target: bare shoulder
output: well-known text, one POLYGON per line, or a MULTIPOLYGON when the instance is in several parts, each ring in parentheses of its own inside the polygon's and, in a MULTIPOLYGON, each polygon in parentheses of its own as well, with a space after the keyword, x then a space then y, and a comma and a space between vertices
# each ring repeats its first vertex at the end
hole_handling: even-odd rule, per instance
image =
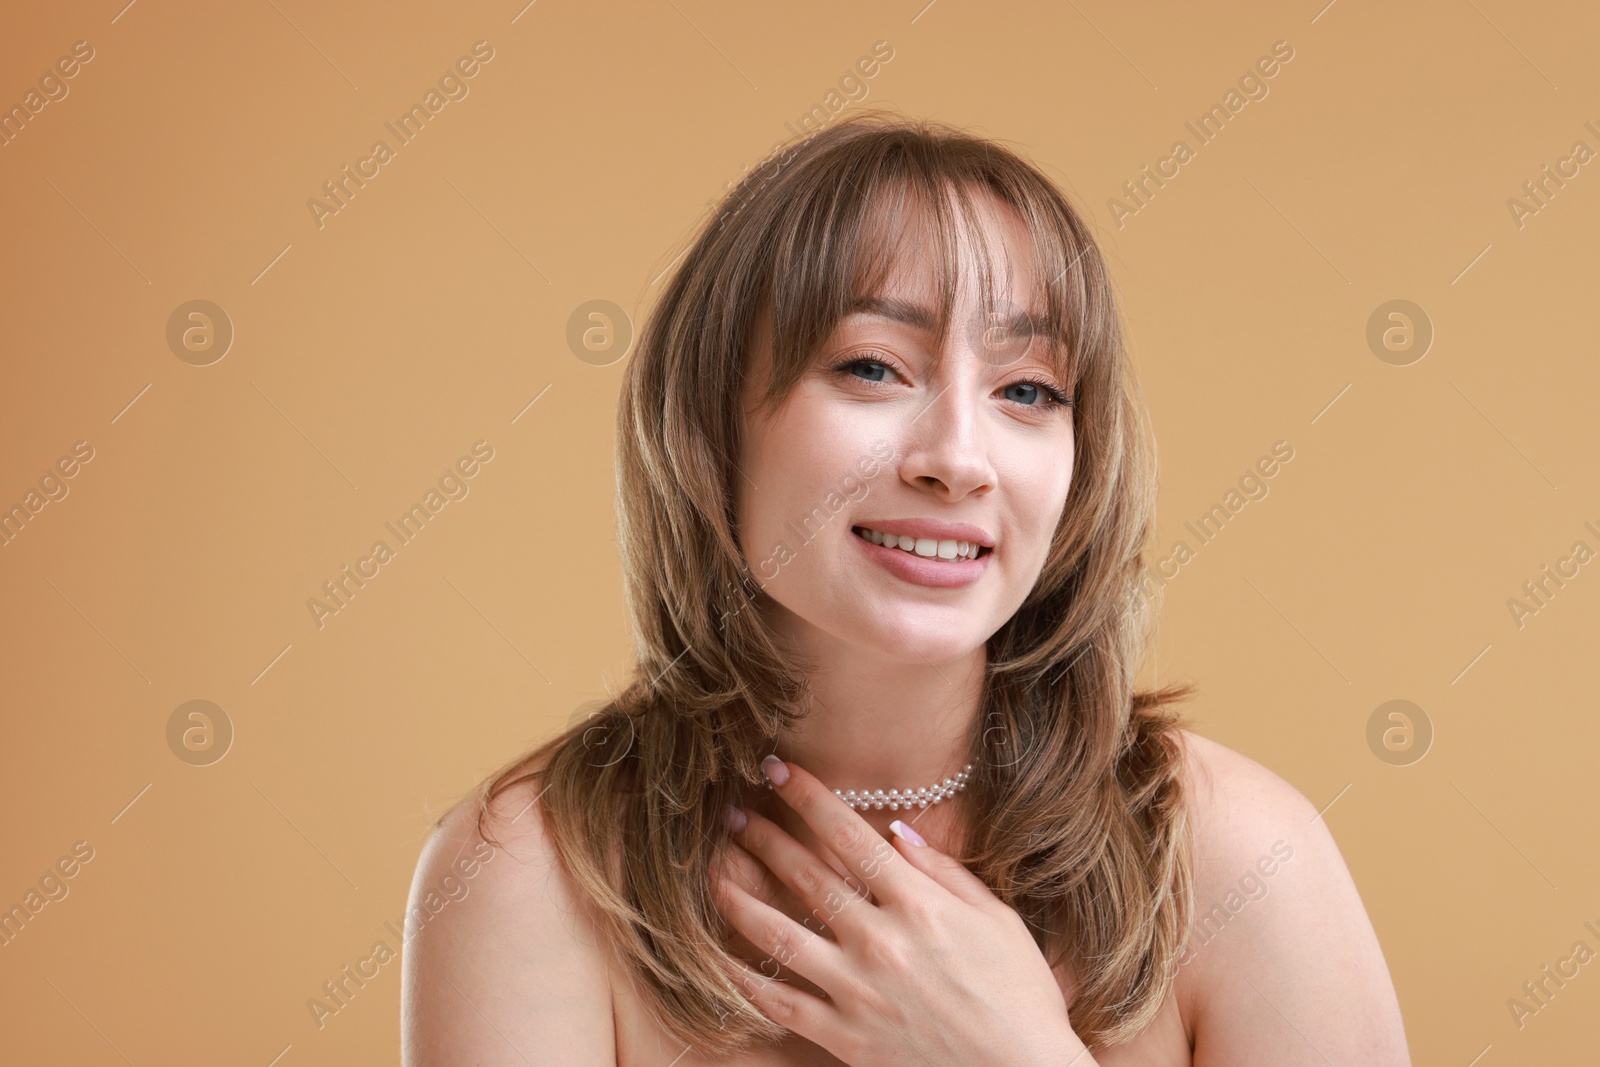
POLYGON ((402 959, 402 1067, 431 1067, 468 1062, 481 1065, 615 1067, 611 993, 606 962, 584 904, 562 869, 546 833, 534 784, 525 781, 502 792, 491 804, 481 830, 476 793, 462 800, 441 819, 424 844, 411 886, 402 959))
POLYGON ((1195 909, 1189 945, 1179 964, 1178 988, 1193 1025, 1195 1067, 1357 1062, 1388 1067, 1410 1063, 1398 1002, 1382 951, 1353 879, 1325 820, 1299 790, 1257 761, 1190 731, 1184 731, 1185 771, 1196 850, 1195 909))
POLYGON ((1185 783, 1196 819, 1197 841, 1201 835, 1214 846, 1223 838, 1237 837, 1241 819, 1250 813, 1305 816, 1307 822, 1316 816, 1316 810, 1298 790, 1270 769, 1229 747, 1187 729, 1182 731, 1185 751, 1185 783))

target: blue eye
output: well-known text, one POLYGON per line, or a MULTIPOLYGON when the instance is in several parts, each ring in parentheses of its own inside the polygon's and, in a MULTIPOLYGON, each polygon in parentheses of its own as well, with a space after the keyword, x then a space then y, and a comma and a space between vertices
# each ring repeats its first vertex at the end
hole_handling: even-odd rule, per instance
MULTIPOLYGON (((1033 390, 1035 394, 1042 394, 1050 399, 1052 405, 1067 406, 1070 402, 1066 394, 1049 383, 1038 379, 1022 379, 1007 385, 1007 389, 1025 388, 1033 390)), ((1041 406, 1030 403, 1026 406, 1041 406)))
MULTIPOLYGON (((1068 395, 1047 381, 1035 378, 1024 378, 1010 383, 1004 387, 1008 392, 1019 389, 1024 390, 1022 397, 1008 396, 1013 402, 1026 407, 1072 407, 1072 400, 1068 395), (1037 398, 1042 395, 1049 403, 1040 403, 1037 398)), ((833 373, 874 384, 885 384, 884 373, 896 373, 886 362, 862 357, 856 357, 836 364, 831 369, 833 373), (867 377, 854 373, 856 368, 869 368, 875 376, 867 377)))
MULTIPOLYGON (((891 370, 887 365, 877 361, 866 359, 858 358, 840 364, 833 369, 840 372, 848 373, 851 368, 862 366, 874 368, 881 372, 891 370)), ((862 380, 875 381, 882 381, 882 377, 864 379, 862 380)))

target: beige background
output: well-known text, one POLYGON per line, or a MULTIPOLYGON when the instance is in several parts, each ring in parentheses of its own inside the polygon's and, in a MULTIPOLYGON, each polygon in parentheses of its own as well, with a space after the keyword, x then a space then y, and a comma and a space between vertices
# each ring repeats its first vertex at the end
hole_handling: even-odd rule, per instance
POLYGON ((630 648, 612 529, 612 429, 622 361, 595 367, 567 345, 568 318, 588 300, 612 300, 637 320, 712 201, 882 40, 895 51, 846 111, 873 105, 944 119, 1015 144, 1062 184, 1093 224, 1111 261, 1162 451, 1159 556, 1280 439, 1295 456, 1172 580, 1153 677, 1198 679, 1197 728, 1268 765, 1324 809, 1387 952, 1418 1064, 1580 1063, 1594 1054, 1600 964, 1590 964, 1519 1030, 1505 1003, 1600 925, 1600 867, 1593 844, 1598 563, 1589 563, 1519 629, 1506 602, 1600 525, 1592 319, 1600 178, 1592 162, 1519 228, 1506 202, 1600 126, 1597 13, 1579 3, 1275 4, 834 4, 775 7, 704 3, 314 5, 298 0, 17 6, 0 38, 0 103, 11 106, 81 39, 95 55, 0 153, 5 269, 0 305, 0 506, 18 503, 78 440, 95 455, 0 553, 4 670, 0 907, 16 905, 78 840, 95 854, 0 954, 6 1058, 14 1062, 304 1065, 392 1062, 398 1043, 396 961, 318 1029, 306 1000, 393 933, 427 823, 476 780, 625 676, 630 648), (428 527, 319 630, 305 606, 480 439, 495 455, 428 527), (306 205, 479 40, 495 58, 338 213, 317 227, 306 205), (1120 229, 1106 201, 1158 159, 1280 39, 1295 57, 1120 229), (167 348, 168 317, 193 298, 220 304, 237 333, 224 359, 192 367, 167 348), (1367 347, 1368 318, 1390 299, 1415 301, 1437 332, 1421 362, 1392 367, 1367 347), (168 718, 190 699, 215 701, 236 731, 220 762, 189 766, 167 746, 168 718), (1436 733, 1425 759, 1396 767, 1368 748, 1373 709, 1399 697, 1420 705, 1436 733))

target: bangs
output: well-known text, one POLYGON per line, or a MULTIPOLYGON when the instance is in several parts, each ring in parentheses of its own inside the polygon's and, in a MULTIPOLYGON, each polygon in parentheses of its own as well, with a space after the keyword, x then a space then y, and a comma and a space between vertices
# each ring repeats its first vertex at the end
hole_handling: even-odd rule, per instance
POLYGON ((872 157, 817 160, 819 166, 836 170, 811 198, 783 211, 780 233, 790 235, 775 249, 766 291, 770 300, 772 374, 761 405, 774 409, 823 353, 823 346, 843 318, 857 311, 875 311, 932 332, 935 369, 953 328, 962 332, 983 361, 1002 368, 1036 357, 1051 369, 1069 397, 1076 394, 1088 351, 1081 324, 1091 314, 1082 271, 1094 258, 1075 232, 1070 218, 1048 193, 1010 182, 991 171, 957 166, 949 157, 916 157, 909 151, 888 151, 872 157), (1004 249, 979 242, 980 210, 1015 212, 1031 253, 1035 292, 1020 295, 1004 249), (931 263, 936 302, 930 307, 890 296, 888 288, 897 268, 917 268, 931 263), (980 311, 971 322, 952 322, 961 280, 972 275, 980 311))

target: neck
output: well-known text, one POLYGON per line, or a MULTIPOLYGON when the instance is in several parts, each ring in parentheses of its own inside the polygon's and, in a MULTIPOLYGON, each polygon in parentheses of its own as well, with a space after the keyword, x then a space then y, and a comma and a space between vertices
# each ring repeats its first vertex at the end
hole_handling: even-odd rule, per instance
MULTIPOLYGON (((834 790, 916 789, 952 777, 969 762, 969 743, 980 706, 987 659, 983 644, 958 660, 935 663, 890 661, 874 650, 802 626, 785 628, 800 652, 818 666, 809 677, 812 692, 803 716, 792 731, 777 739, 774 750, 780 758, 799 765, 834 790)), ((924 808, 859 810, 858 814, 884 833, 895 818, 914 825, 933 844, 935 835, 948 840, 953 813, 960 808, 964 793, 924 808)), ((801 820, 773 797, 781 824, 793 831, 801 820)))

